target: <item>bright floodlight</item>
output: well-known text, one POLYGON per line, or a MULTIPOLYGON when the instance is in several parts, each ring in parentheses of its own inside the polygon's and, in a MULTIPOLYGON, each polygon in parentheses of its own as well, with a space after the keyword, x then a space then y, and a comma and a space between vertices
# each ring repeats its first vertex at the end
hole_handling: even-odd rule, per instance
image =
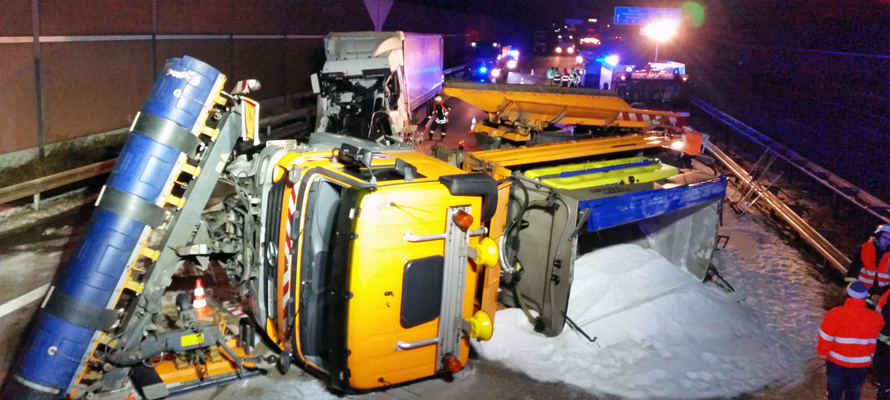
POLYGON ((620 58, 616 55, 612 55, 605 57, 604 62, 612 66, 617 66, 619 59, 620 58))
POLYGON ((661 20, 652 23, 644 27, 642 30, 643 35, 650 37, 657 41, 665 41, 671 39, 677 31, 677 24, 671 21, 661 20))

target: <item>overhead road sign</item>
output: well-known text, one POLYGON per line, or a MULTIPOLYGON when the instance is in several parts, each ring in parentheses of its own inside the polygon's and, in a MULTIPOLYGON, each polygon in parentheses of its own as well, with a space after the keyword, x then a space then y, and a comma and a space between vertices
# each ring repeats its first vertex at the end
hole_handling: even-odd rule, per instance
POLYGON ((644 25, 654 21, 663 20, 671 21, 679 24, 681 19, 682 13, 681 9, 677 8, 656 8, 634 7, 615 7, 614 24, 619 25, 644 25))

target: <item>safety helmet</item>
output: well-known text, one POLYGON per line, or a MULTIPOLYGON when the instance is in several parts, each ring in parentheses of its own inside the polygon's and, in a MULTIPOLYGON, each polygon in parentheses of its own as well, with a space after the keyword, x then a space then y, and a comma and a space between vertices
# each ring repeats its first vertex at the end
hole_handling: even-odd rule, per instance
POLYGON ((434 101, 436 102, 440 102, 442 101, 442 97, 437 95, 436 97, 435 95, 434 101))
POLYGON ((881 234, 882 233, 890 233, 890 224, 880 224, 882 225, 878 225, 874 233, 876 236, 881 234))

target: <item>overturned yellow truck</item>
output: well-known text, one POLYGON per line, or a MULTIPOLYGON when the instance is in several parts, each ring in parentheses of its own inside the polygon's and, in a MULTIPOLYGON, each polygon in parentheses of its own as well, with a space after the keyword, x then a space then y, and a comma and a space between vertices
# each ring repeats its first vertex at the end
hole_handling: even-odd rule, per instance
POLYGON ((258 111, 246 95, 257 86, 243 80, 229 93, 222 89, 226 77, 200 61, 185 56, 165 66, 100 199, 90 226, 45 300, 10 381, 3 387, 3 398, 28 399, 73 398, 134 386, 149 400, 246 377, 276 366, 284 371, 295 362, 342 392, 380 388, 459 370, 468 362, 469 342, 491 338, 495 311, 502 306, 521 306, 536 312, 536 329, 551 337, 563 330, 574 259, 585 251, 612 243, 633 241, 655 249, 691 273, 702 274, 714 246, 720 202, 725 192, 725 179, 690 167, 700 144, 693 133, 680 136, 645 133, 469 153, 461 170, 424 154, 357 141, 324 149, 273 142, 256 154, 233 154, 237 139, 251 140, 258 111), (183 289, 175 290, 174 277, 186 264, 222 270, 232 287, 228 298, 207 298, 215 315, 206 319, 197 315, 183 289), (222 198, 208 209, 212 191, 222 198), (185 119, 181 107, 194 110, 185 119), (233 304, 248 312, 242 317, 233 304))

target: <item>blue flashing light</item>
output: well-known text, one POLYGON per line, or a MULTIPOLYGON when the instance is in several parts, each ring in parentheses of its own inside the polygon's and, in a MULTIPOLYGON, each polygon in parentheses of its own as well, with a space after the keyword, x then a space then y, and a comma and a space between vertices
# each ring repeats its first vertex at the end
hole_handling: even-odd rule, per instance
POLYGON ((512 50, 508 53, 514 58, 519 56, 519 51, 517 50, 512 50))
POLYGON ((614 66, 618 64, 619 59, 617 55, 610 55, 606 57, 605 56, 604 62, 609 65, 614 66))
POLYGON ((479 68, 479 72, 482 73, 487 73, 488 70, 487 67, 483 66, 479 68))
POLYGON ((601 63, 605 61, 605 57, 603 56, 599 57, 598 57, 594 60, 597 62, 601 63))

